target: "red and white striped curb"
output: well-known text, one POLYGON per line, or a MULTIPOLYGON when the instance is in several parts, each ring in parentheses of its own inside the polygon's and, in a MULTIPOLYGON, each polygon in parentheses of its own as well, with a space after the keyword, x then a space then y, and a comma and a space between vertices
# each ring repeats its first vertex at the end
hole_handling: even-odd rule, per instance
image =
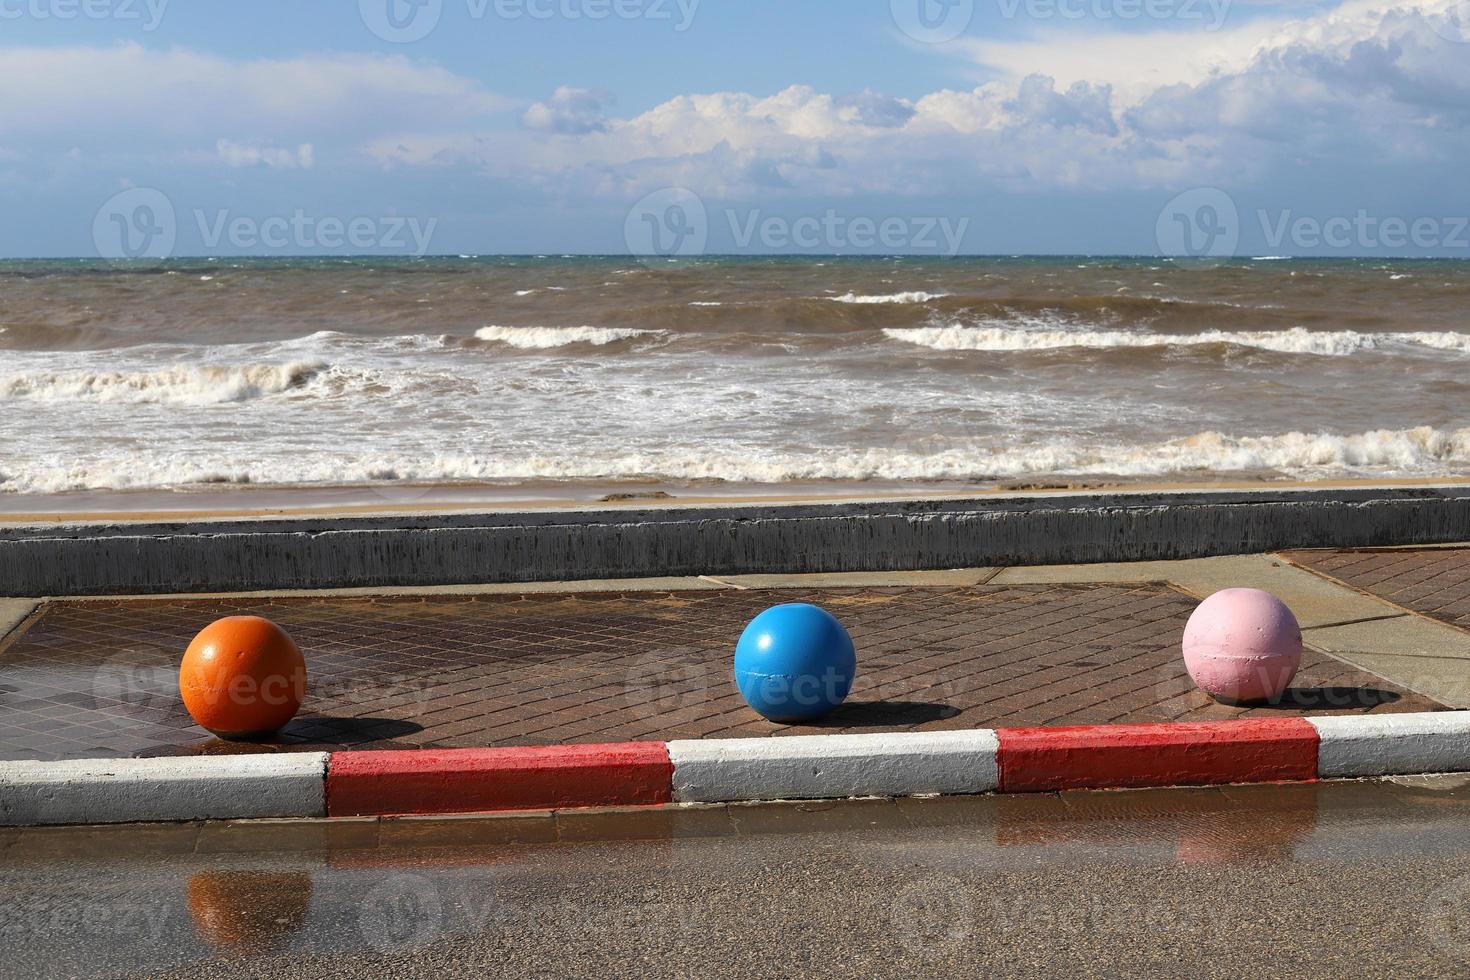
POLYGON ((613 806, 914 795, 1043 792, 1073 789, 1194 786, 1470 771, 1470 712, 1164 724, 786 737, 488 749, 337 752, 167 759, 0 763, 0 826, 294 817, 305 818, 466 813, 613 806))

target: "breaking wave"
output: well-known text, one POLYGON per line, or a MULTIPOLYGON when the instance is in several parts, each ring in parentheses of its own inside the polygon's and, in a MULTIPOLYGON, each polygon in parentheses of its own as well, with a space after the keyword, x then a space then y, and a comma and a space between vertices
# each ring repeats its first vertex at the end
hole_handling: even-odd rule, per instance
POLYGON ((773 483, 796 480, 997 480, 1040 475, 1159 477, 1193 473, 1272 471, 1300 478, 1450 474, 1470 465, 1470 428, 1447 431, 1426 426, 1405 430, 1383 430, 1343 435, 1296 432, 1276 435, 1234 436, 1212 431, 1160 442, 1132 445, 1087 444, 1065 439, 1026 446, 974 445, 928 454, 878 448, 776 453, 691 452, 674 447, 661 451, 551 455, 428 455, 420 457, 376 453, 267 456, 246 461, 233 456, 138 454, 123 460, 40 464, 0 473, 0 492, 39 493, 89 489, 221 483, 268 485, 513 480, 605 480, 629 478, 773 483))
POLYGON ((1443 332, 1366 333, 1351 331, 1311 331, 1301 327, 1277 331, 1231 331, 1211 330, 1193 334, 1171 334, 1115 330, 1077 330, 1006 326, 953 325, 886 329, 882 332, 890 339, 944 351, 1035 351, 1074 348, 1101 349, 1230 345, 1285 353, 1343 356, 1396 344, 1425 347, 1438 350, 1470 353, 1470 334, 1443 332))
POLYGON ((526 327, 488 326, 477 331, 475 337, 481 341, 505 344, 519 349, 538 350, 551 349, 578 344, 588 344, 602 346, 642 336, 657 334, 658 331, 624 328, 606 328, 589 326, 569 327, 526 327))
POLYGON ((832 301, 841 303, 866 305, 883 304, 911 304, 926 303, 949 296, 949 293, 932 293, 920 291, 910 291, 893 294, 875 295, 860 295, 852 292, 836 297, 832 297, 832 301))
POLYGON ((297 361, 283 364, 260 364, 232 367, 178 365, 150 371, 105 371, 83 370, 45 371, 0 375, 0 400, 21 399, 56 401, 84 399, 106 402, 163 403, 182 405, 206 405, 245 401, 301 388, 329 367, 323 361, 297 361))

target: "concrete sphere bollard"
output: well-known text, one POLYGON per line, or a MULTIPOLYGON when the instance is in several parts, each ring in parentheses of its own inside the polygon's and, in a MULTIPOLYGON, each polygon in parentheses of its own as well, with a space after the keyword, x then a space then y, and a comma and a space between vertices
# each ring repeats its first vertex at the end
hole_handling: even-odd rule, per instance
POLYGON ((306 694, 307 676, 303 655, 285 631, 271 621, 255 616, 235 616, 217 620, 199 633, 187 648, 180 665, 179 686, 182 701, 195 723, 221 738, 231 740, 256 740, 274 734, 291 721, 299 709, 306 694))
POLYGON ((798 722, 818 719, 841 705, 849 693, 856 673, 855 649, 849 634, 836 618, 819 607, 808 604, 784 604, 767 609, 752 620, 738 641, 734 661, 734 672, 737 688, 750 706, 763 717, 776 722, 798 722))
POLYGON ((1289 608, 1271 593, 1255 589, 1239 588, 1220 591, 1202 602, 1189 619, 1183 638, 1183 653, 1186 667, 1193 681, 1212 698, 1227 703, 1261 702, 1279 698, 1292 682, 1300 666, 1303 644, 1300 626, 1289 608))

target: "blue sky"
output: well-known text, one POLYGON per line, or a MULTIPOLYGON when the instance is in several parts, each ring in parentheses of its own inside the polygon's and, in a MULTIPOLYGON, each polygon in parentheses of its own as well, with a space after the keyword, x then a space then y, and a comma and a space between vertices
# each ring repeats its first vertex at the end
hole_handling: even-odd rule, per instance
POLYGON ((227 3, 198 0, 0 0, 0 207, 0 256, 89 255, 145 246, 175 254, 598 252, 677 248, 717 251, 1284 254, 1470 255, 1458 218, 1470 213, 1463 161, 1470 158, 1470 4, 1453 0, 1275 4, 1214 0, 428 0, 227 3), (415 41, 387 40, 389 3, 415 41))

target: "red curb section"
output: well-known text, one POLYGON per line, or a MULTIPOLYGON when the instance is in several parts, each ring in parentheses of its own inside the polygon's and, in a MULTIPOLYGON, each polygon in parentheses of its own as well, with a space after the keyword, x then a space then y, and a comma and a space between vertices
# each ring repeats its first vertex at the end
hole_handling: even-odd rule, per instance
POLYGON ((490 812, 507 810, 659 804, 672 802, 673 769, 665 742, 636 742, 608 745, 573 745, 487 749, 338 752, 330 755, 326 781, 327 813, 331 817, 490 812))
POLYGON ((1040 792, 1072 789, 1153 787, 1317 780, 1319 732, 1307 720, 1296 718, 1217 722, 1009 729, 999 729, 999 788, 1002 793, 1040 792))

